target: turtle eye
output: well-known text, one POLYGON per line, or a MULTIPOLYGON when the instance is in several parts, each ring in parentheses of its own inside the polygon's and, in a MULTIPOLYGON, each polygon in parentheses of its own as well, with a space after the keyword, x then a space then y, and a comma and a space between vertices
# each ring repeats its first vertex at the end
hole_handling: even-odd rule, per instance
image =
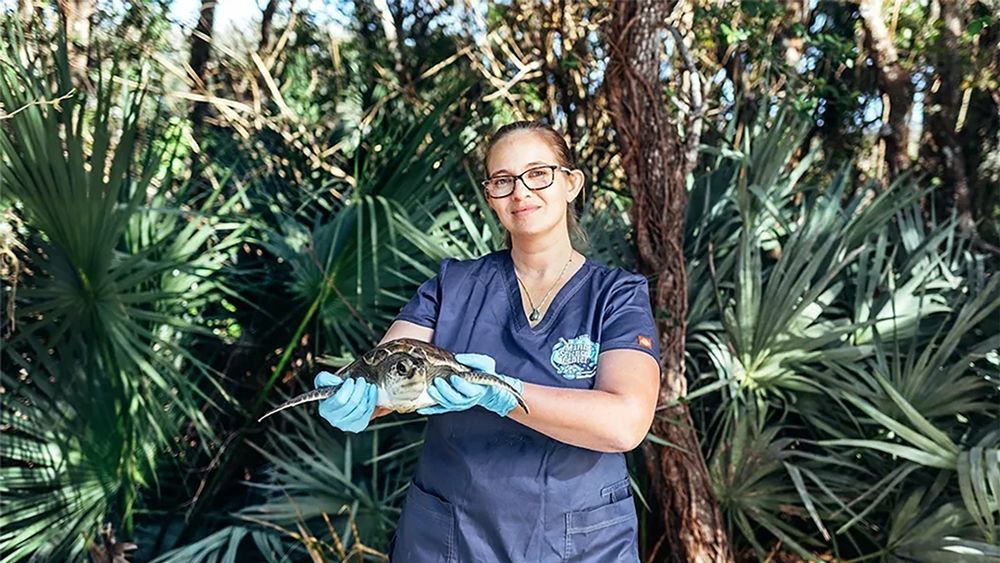
POLYGON ((397 364, 397 372, 401 375, 405 375, 408 373, 410 365, 406 362, 401 362, 397 364))

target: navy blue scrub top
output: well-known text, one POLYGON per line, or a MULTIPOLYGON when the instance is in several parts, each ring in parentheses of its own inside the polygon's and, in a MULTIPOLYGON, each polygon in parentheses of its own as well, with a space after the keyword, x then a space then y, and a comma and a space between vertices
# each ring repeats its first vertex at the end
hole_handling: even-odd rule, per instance
MULTIPOLYGON (((598 452, 559 442, 505 417, 477 408, 429 417, 422 453, 404 504, 392 549, 393 563, 572 561, 585 562, 638 561, 636 515, 623 454, 598 452)), ((453 352, 486 354, 496 359, 496 371, 531 383, 556 387, 593 389, 599 353, 617 349, 635 349, 659 359, 658 341, 645 278, 619 269, 610 269, 589 259, 555 295, 545 315, 535 327, 530 326, 525 315, 509 249, 474 260, 444 260, 437 276, 425 282, 396 318, 434 329, 433 343, 453 352)))

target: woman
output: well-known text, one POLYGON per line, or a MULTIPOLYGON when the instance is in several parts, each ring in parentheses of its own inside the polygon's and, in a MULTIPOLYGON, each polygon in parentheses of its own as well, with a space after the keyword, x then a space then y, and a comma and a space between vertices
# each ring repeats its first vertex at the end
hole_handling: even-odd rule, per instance
MULTIPOLYGON (((497 561, 579 561, 583 562, 638 561, 636 516, 623 453, 641 444, 653 418, 659 383, 658 344, 645 278, 593 262, 572 248, 570 233, 576 222, 570 205, 584 186, 584 174, 572 167, 568 145, 552 128, 535 122, 516 122, 498 130, 486 152, 484 189, 490 206, 509 233, 509 249, 468 261, 444 260, 436 277, 424 283, 391 325, 382 342, 404 337, 426 340, 457 353, 457 360, 474 368, 498 374, 522 392, 531 414, 520 409, 508 391, 468 382, 455 376, 437 381, 429 392, 439 404, 419 411, 430 416, 422 454, 402 512, 390 559, 399 563, 497 561)), ((320 412, 331 424, 348 431, 361 431, 375 415, 376 388, 360 379, 349 379, 337 394, 321 403, 320 412)), ((317 386, 339 383, 330 373, 317 376, 317 386)))

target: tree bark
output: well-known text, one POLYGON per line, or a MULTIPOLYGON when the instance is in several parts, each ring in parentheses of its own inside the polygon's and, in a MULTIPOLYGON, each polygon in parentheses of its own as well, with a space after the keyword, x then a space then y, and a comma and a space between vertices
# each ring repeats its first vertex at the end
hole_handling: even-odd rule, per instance
POLYGON ((804 0, 786 0, 785 7, 785 16, 784 23, 779 32, 779 37, 784 48, 785 63, 792 68, 796 68, 801 60, 805 47, 805 40, 794 32, 794 28, 797 24, 808 28, 809 18, 809 4, 804 0))
POLYGON ((942 25, 938 52, 940 56, 934 65, 940 82, 938 89, 930 94, 926 119, 930 142, 923 144, 930 159, 933 163, 932 168, 942 179, 949 199, 946 211, 953 209, 957 215, 960 229, 971 235, 975 226, 973 204, 973 189, 968 177, 966 159, 957 129, 958 117, 963 98, 962 82, 963 62, 959 50, 959 42, 964 26, 961 10, 954 0, 940 0, 942 25))
MULTIPOLYGON (((262 17, 260 29, 260 39, 258 45, 257 52, 267 67, 268 56, 272 49, 273 35, 273 19, 278 6, 278 0, 269 0, 262 12, 262 17)), ((259 101, 262 106, 270 97, 270 92, 267 86, 267 82, 261 72, 255 72, 255 80, 257 87, 254 94, 259 96, 259 101)))
MULTIPOLYGON (((89 63, 88 54, 90 43, 91 20, 95 10, 95 0, 58 0, 59 12, 65 24, 68 54, 70 68, 75 76, 86 82, 89 63)), ((30 6, 30 2, 25 4, 30 6)))
MULTIPOLYGON (((195 92, 207 95, 207 64, 211 54, 211 48, 214 26, 214 16, 216 5, 216 0, 202 0, 199 19, 191 37, 190 57, 188 70, 195 92)), ((192 156, 190 180, 194 186, 194 194, 198 194, 202 190, 201 181, 205 167, 205 158, 202 147, 203 130, 209 107, 207 102, 195 101, 190 111, 189 118, 191 125, 191 135, 197 149, 192 156)))
POLYGON ((402 47, 400 43, 405 32, 403 28, 404 9, 400 2, 396 1, 391 7, 386 0, 380 0, 375 2, 381 16, 381 21, 388 48, 393 57, 394 71, 401 85, 407 85, 410 81, 403 59, 402 47))
POLYGON ((911 163, 907 149, 909 133, 908 120, 913 100, 913 88, 910 78, 910 74, 901 64, 896 50, 881 13, 882 4, 881 0, 861 0, 859 7, 865 30, 865 42, 876 69, 880 89, 888 100, 889 108, 887 121, 883 126, 882 136, 886 144, 885 158, 890 181, 909 169, 911 163))
POLYGON ((258 54, 263 58, 265 54, 269 52, 271 48, 272 35, 272 28, 273 18, 276 12, 278 0, 269 0, 262 13, 261 35, 258 47, 258 54))
MULTIPOLYGON (((1000 91, 986 87, 974 87, 969 98, 968 111, 961 133, 961 138, 973 193, 973 207, 978 227, 978 239, 992 249, 1000 248, 1000 228, 997 211, 1000 207, 1000 91)), ((1000 33, 981 34, 978 49, 987 55, 975 63, 983 76, 1000 76, 1000 33)))
MULTIPOLYGON (((205 92, 207 63, 211 53, 211 46, 214 24, 214 16, 216 5, 216 0, 202 0, 199 19, 195 29, 192 34, 189 64, 191 76, 196 91, 205 92)), ((207 102, 194 102, 190 116, 194 138, 197 142, 204 119, 207 114, 207 102)))
MULTIPOLYGON (((641 271, 655 279, 652 298, 660 335, 662 372, 659 405, 672 404, 686 393, 684 354, 687 307, 687 287, 683 248, 686 196, 685 176, 690 166, 685 145, 666 110, 659 81, 665 23, 673 4, 659 0, 635 0, 611 3, 606 35, 610 58, 605 77, 605 85, 624 168, 633 196, 633 215, 641 271)), ((668 560, 680 562, 713 562, 733 560, 722 515, 713 494, 712 484, 687 405, 681 405, 660 411, 651 429, 654 435, 678 446, 664 448, 648 441, 643 446, 647 466, 662 513, 668 560)))
POLYGON ((27 28, 33 16, 35 8, 33 4, 33 0, 18 0, 17 7, 18 13, 18 17, 22 25, 27 28))

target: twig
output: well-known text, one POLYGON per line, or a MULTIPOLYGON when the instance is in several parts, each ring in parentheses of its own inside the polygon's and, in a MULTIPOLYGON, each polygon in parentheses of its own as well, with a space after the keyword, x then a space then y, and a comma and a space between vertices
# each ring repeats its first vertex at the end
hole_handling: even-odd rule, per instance
POLYGON ((295 10, 295 0, 292 0, 289 9, 290 12, 289 21, 278 41, 268 55, 266 66, 269 68, 273 67, 277 61, 278 57, 283 51, 289 40, 290 35, 297 25, 298 14, 295 10))
POLYGON ((542 75, 538 68, 541 66, 540 62, 535 61, 520 70, 498 90, 483 97, 483 102, 488 102, 506 94, 514 85, 523 80, 536 77, 542 75), (538 71, 537 73, 533 71, 538 71))
POLYGON ((694 61, 680 31, 674 25, 666 24, 666 28, 672 35, 679 50, 686 69, 690 77, 690 85, 689 92, 691 107, 685 126, 686 137, 685 142, 686 153, 685 158, 685 175, 693 171, 698 160, 698 152, 703 124, 703 106, 701 78, 694 61))
POLYGON ((194 494, 188 503, 189 507, 185 515, 185 522, 189 522, 191 516, 194 509, 197 505, 201 494, 204 490, 208 480, 208 476, 215 467, 217 467, 222 456, 230 444, 236 437, 242 433, 242 430, 238 430, 231 433, 220 446, 218 451, 206 469, 206 475, 200 482, 194 494))
POLYGON ((981 237, 973 227, 970 237, 973 245, 982 250, 991 254, 995 257, 1000 257, 1000 247, 993 245, 981 237))
POLYGON ((38 105, 53 105, 58 111, 60 102, 69 98, 76 93, 76 88, 70 89, 65 95, 49 100, 42 99, 30 102, 10 113, 4 113, 0 112, 0 120, 10 119, 11 118, 18 113, 25 110, 30 107, 38 105))
POLYGON ((658 553, 663 543, 666 539, 666 533, 663 533, 660 538, 655 545, 649 556, 647 560, 648 563, 652 563, 656 560, 656 556, 658 553))
POLYGON ((285 102, 279 88, 264 62, 257 53, 253 52, 250 55, 259 72, 281 113, 284 117, 294 121, 296 117, 292 111, 285 102))
POLYGON ((464 56, 471 51, 471 45, 465 47, 423 72, 418 78, 422 80, 432 76, 459 58, 464 56))

